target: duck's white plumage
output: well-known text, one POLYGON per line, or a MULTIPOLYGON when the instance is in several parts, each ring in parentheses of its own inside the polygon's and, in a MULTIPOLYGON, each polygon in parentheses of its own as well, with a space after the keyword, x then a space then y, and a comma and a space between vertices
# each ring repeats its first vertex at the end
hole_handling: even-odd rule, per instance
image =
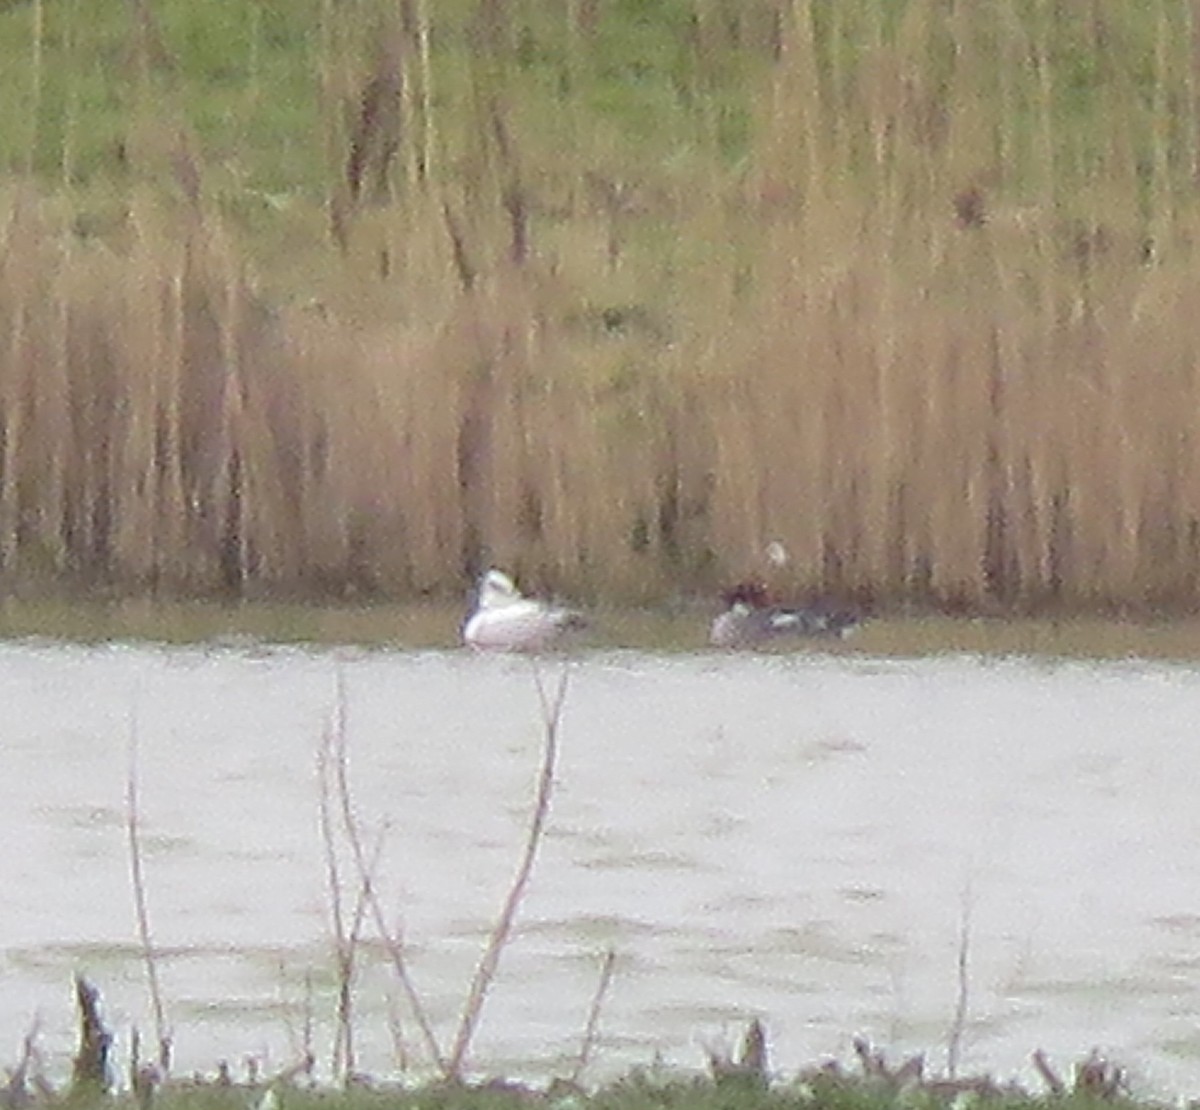
POLYGON ((480 580, 475 605, 463 628, 463 640, 469 646, 482 650, 537 652, 549 650, 559 644, 567 633, 585 627, 584 617, 575 610, 523 596, 506 573, 493 568, 488 570, 480 580))

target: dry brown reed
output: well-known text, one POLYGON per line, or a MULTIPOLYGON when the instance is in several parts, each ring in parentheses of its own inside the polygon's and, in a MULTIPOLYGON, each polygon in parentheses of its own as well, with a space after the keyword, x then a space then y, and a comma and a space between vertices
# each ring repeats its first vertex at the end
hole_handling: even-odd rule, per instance
MULTIPOLYGON (((409 0, 382 25, 373 57, 357 49, 323 7, 323 85, 335 251, 322 248, 315 220, 301 257, 320 260, 316 278, 258 274, 211 196, 185 125, 146 126, 138 158, 175 165, 174 202, 132 188, 108 234, 83 238, 64 204, 13 185, 0 209, 0 575, 10 588, 61 585, 181 594, 367 596, 457 591, 485 560, 580 596, 641 603, 745 574, 772 538, 793 553, 778 588, 845 591, 884 603, 913 601, 962 610, 1195 606, 1200 549, 1196 254, 1197 89, 1192 16, 1164 0, 1137 17, 1152 26, 1149 57, 1130 63, 1133 16, 1084 5, 823 5, 764 0, 725 22, 697 4, 695 97, 731 30, 758 45, 763 77, 746 164, 722 170, 716 140, 672 166, 646 167, 598 133, 559 155, 557 126, 538 127, 508 96, 514 33, 500 5, 482 8, 468 115, 440 115, 432 7, 409 0)), ((564 82, 578 82, 595 12, 576 4, 566 13, 564 82)), ((584 104, 568 94, 562 116, 579 121, 584 104)))

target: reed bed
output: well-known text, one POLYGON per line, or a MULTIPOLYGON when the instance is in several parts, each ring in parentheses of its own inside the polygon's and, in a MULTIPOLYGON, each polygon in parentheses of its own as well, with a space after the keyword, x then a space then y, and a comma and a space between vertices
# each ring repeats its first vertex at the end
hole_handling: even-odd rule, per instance
POLYGON ((838 591, 887 607, 914 603, 970 612, 1195 608, 1200 547, 1196 265, 1200 38, 1191 5, 916 0, 822 5, 799 0, 678 0, 653 11, 622 3, 360 3, 298 5, 294 18, 257 6, 218 87, 239 127, 213 119, 217 85, 193 57, 205 40, 173 4, 140 4, 118 40, 141 74, 119 143, 93 145, 106 128, 87 115, 93 70, 73 69, 89 33, 71 4, 4 13, 0 34, 28 36, 22 104, 36 108, 0 203, 0 577, 10 589, 98 588, 191 596, 397 597, 454 592, 487 561, 505 563, 531 584, 615 602, 648 603, 766 568, 763 546, 781 540, 791 560, 769 572, 781 591, 838 591))

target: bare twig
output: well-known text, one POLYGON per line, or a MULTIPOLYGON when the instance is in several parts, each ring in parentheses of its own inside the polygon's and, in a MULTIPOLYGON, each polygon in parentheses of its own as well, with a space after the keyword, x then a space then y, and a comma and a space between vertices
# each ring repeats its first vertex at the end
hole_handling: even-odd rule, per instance
POLYGON ((867 1039, 861 1036, 853 1038, 853 1046, 862 1068, 864 1078, 879 1081, 891 1088, 897 1090, 908 1087, 924 1085, 924 1054, 917 1054, 907 1059, 898 1068, 889 1064, 883 1052, 875 1050, 867 1039))
POLYGON ((41 1025, 40 1019, 35 1018, 24 1038, 22 1056, 17 1066, 9 1070, 8 1081, 0 1090, 0 1105, 10 1110, 15 1110, 27 1106, 35 1100, 30 1088, 31 1072, 36 1083, 40 1066, 40 1051, 37 1046, 41 1025))
MULTIPOLYGON (((361 880, 355 902, 349 933, 346 938, 347 972, 343 985, 344 997, 339 1000, 339 1015, 344 1013, 346 1079, 348 1083, 355 1073, 355 1062, 352 1050, 352 1033, 351 1018, 353 1007, 352 986, 354 965, 367 910, 368 890, 373 881, 371 877, 375 874, 383 847, 385 830, 381 828, 372 852, 366 875, 361 880)), ((339 782, 344 777, 339 774, 339 782)))
POLYGON ((890 1070, 882 1053, 876 1052, 866 1038, 860 1036, 853 1039, 852 1044, 855 1052, 858 1057, 865 1077, 870 1077, 890 1079, 890 1070))
POLYGON ((1074 1093, 1088 1098, 1109 1101, 1115 1100, 1128 1093, 1127 1077, 1123 1068, 1105 1059, 1097 1049, 1093 1049, 1087 1058, 1077 1064, 1074 1071, 1074 1093))
POLYGON ((383 941, 408 1004, 424 1040, 430 1058, 442 1072, 446 1072, 446 1065, 428 1016, 407 966, 402 944, 390 930, 378 898, 372 877, 374 864, 368 861, 357 821, 354 816, 347 769, 346 699, 344 677, 339 666, 336 679, 336 707, 333 735, 334 772, 341 809, 342 823, 359 877, 361 898, 370 911, 378 933, 383 941))
POLYGON ((545 743, 535 802, 525 846, 516 875, 489 938, 469 990, 448 1065, 447 1078, 459 1078, 485 1001, 529 881, 543 834, 551 800, 558 749, 560 724, 568 686, 569 667, 564 664, 553 698, 547 694, 536 658, 533 663, 533 672, 543 716, 545 743))
POLYGON ((1064 1095, 1066 1091, 1066 1085, 1050 1063, 1046 1055, 1042 1049, 1037 1049, 1032 1056, 1032 1061, 1034 1066, 1052 1094, 1057 1097, 1064 1095))
POLYGON ((304 983, 304 1014, 301 1045, 303 1057, 315 1059, 314 1023, 314 999, 313 980, 311 968, 305 970, 304 983))
POLYGON ((84 978, 77 975, 75 981, 80 1026, 79 1047, 73 1062, 72 1087, 77 1091, 88 1089, 102 1091, 108 1090, 110 1084, 109 1057, 112 1041, 112 1034, 105 1026, 100 1013, 98 989, 84 978))
POLYGON ((138 1072, 141 1066, 141 1039, 139 1027, 135 1024, 131 1027, 130 1038, 130 1051, 129 1072, 130 1088, 136 1090, 138 1072))
POLYGON ((748 1025, 741 1047, 738 1064, 743 1072, 766 1084, 769 1079, 769 1065, 765 1030, 760 1019, 755 1017, 748 1025))
MULTIPOLYGON (((1127 1080, 1123 1069, 1104 1059, 1097 1050, 1093 1049, 1089 1056, 1075 1066, 1072 1093, 1096 1100, 1114 1100, 1127 1093, 1127 1080)), ((1067 1084, 1054 1068, 1043 1050, 1039 1049, 1032 1054, 1032 1063, 1053 1097, 1062 1097, 1068 1094, 1067 1084)))
POLYGON ((969 998, 969 956, 971 921, 971 894, 969 886, 963 892, 957 960, 957 999, 954 1019, 949 1033, 947 1053, 947 1075, 952 1080, 956 1080, 962 1042, 968 1014, 969 998))
POLYGON ((138 797, 138 767, 139 735, 137 709, 135 705, 130 721, 129 760, 126 798, 128 839, 131 877, 139 936, 154 1019, 158 1048, 158 1065, 164 1077, 169 1071, 171 1050, 171 1039, 168 1033, 149 916, 140 837, 140 813, 138 797))
POLYGON ((760 1019, 755 1017, 748 1024, 741 1043, 738 1057, 735 1061, 725 1041, 705 1046, 709 1061, 710 1076, 716 1084, 748 1082, 764 1086, 769 1083, 769 1066, 765 1031, 760 1019))
POLYGON ((129 1073, 130 1087, 141 1110, 149 1110, 153 1102, 154 1094, 162 1079, 162 1074, 153 1063, 142 1064, 140 1050, 140 1032, 135 1025, 131 1032, 131 1043, 129 1073))
POLYGON ((591 1005, 582 1038, 577 1060, 569 1081, 577 1085, 591 1058, 598 1037, 600 1013, 613 977, 616 955, 615 950, 610 948, 605 954, 597 987, 591 1005))
POLYGON ((319 759, 320 796, 319 801, 319 824, 324 848, 338 978, 337 1021, 331 1066, 334 1076, 346 1080, 355 1070, 353 1030, 353 984, 358 946, 365 909, 364 876, 349 924, 343 908, 343 885, 338 858, 336 830, 333 819, 333 793, 345 790, 345 701, 339 697, 334 717, 326 731, 319 759))
POLYGON ((318 754, 318 823, 324 855, 330 919, 335 949, 339 989, 338 1026, 335 1035, 331 1065, 334 1076, 340 1075, 344 1046, 343 1022, 346 1016, 341 1005, 345 995, 344 985, 347 975, 347 961, 344 949, 346 935, 342 902, 342 884, 331 812, 331 771, 329 765, 332 752, 335 724, 331 722, 326 728, 318 754))
POLYGON ((387 1023, 393 1047, 393 1057, 401 1074, 407 1074, 410 1068, 409 1053, 404 1034, 403 1020, 395 996, 389 992, 387 996, 387 1023))
POLYGON ((338 673, 338 698, 322 757, 321 827, 325 845, 336 941, 338 976, 337 1035, 335 1039, 334 1072, 348 1082, 356 1070, 353 1036, 353 984, 357 955, 374 875, 383 846, 383 829, 379 834, 368 864, 359 867, 359 886, 350 921, 346 924, 342 910, 342 889, 337 857, 336 832, 333 825, 333 798, 337 799, 346 837, 350 841, 357 864, 361 852, 360 841, 349 801, 347 758, 346 705, 340 667, 338 673))

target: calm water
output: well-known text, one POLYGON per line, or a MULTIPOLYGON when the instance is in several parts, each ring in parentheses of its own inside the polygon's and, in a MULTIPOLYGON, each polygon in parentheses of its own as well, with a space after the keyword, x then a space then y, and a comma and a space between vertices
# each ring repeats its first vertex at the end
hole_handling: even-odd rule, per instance
MULTIPOLYGON (((777 657, 619 653, 584 657, 573 668, 550 832, 475 1044, 478 1066, 536 1076, 569 1069, 606 948, 618 958, 591 1077, 599 1079, 656 1057, 697 1068, 705 1044, 733 1037, 751 1014, 765 1019, 777 1068, 789 1072, 828 1054, 846 1058, 858 1032, 895 1054, 924 1048, 941 1068, 958 989, 956 965, 964 906, 970 917, 970 1009, 962 1069, 1030 1079, 1029 1051, 1042 1046, 1063 1070, 1096 1044, 1130 1067, 1141 1092, 1200 1093, 1200 672, 1181 664, 1061 663, 959 657, 893 661, 852 654, 777 657)), ((331 1011, 328 900, 319 827, 316 757, 341 666, 348 698, 351 771, 357 812, 371 830, 389 826, 379 887, 413 947, 413 975, 448 1042, 484 936, 511 878, 524 835, 542 743, 538 701, 529 664, 457 653, 92 648, 20 643, 0 647, 0 697, 7 709, 0 756, 0 959, 0 1062, 16 1060, 22 1035, 36 1016, 59 1067, 74 1044, 70 975, 83 970, 99 984, 123 1046, 131 1023, 152 1028, 133 914, 124 816, 129 744, 136 723, 148 898, 181 1070, 258 1055, 271 1070, 298 1055, 311 981, 318 1056, 328 1061, 331 1011)), ((390 1018, 399 997, 386 963, 373 951, 358 988, 361 1066, 378 1074, 395 1071, 390 1018)), ((402 1037, 419 1043, 402 1013, 402 1037)))

